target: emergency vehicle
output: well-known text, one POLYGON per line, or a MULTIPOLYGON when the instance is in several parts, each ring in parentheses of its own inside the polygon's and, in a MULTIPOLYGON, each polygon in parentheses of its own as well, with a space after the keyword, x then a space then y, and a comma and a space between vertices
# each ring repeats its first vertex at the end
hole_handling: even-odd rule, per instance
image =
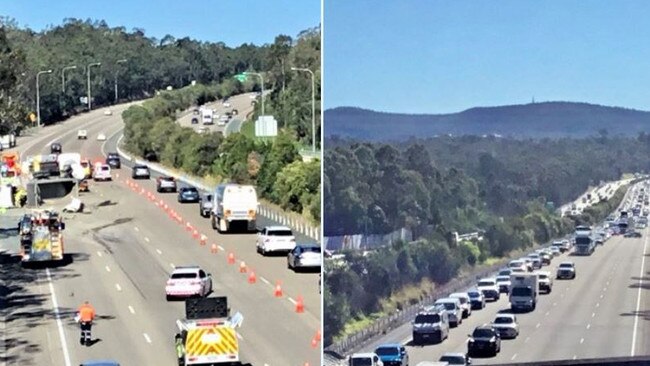
POLYGON ((240 362, 239 353, 239 345, 236 330, 241 324, 244 317, 239 313, 231 317, 226 297, 211 297, 207 298, 186 299, 185 303, 186 315, 185 319, 181 319, 176 322, 179 332, 175 335, 176 350, 179 366, 188 365, 221 364, 236 364, 240 362))
POLYGON ((25 214, 19 223, 19 229, 21 256, 21 263, 26 264, 32 262, 59 261, 64 260, 64 248, 62 232, 66 226, 57 212, 51 211, 39 211, 31 214, 25 214))

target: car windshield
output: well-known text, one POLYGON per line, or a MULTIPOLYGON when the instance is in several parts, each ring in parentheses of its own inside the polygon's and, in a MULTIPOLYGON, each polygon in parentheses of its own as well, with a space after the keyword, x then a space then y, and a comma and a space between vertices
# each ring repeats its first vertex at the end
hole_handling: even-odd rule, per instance
POLYGON ((478 338, 490 338, 494 336, 493 331, 489 329, 479 328, 480 329, 475 329, 473 333, 473 337, 478 338))
POLYGON ((464 357, 460 356, 452 356, 448 355, 446 356, 442 356, 439 361, 443 362, 447 362, 450 365, 465 365, 465 361, 464 357))
POLYGON ((174 181, 174 178, 172 177, 161 177, 162 182, 163 181, 172 182, 174 181))
POLYGON ((456 310, 456 304, 451 302, 442 302, 444 303, 439 303, 444 306, 446 310, 456 310))
POLYGON ((198 193, 197 189, 195 188, 193 188, 189 187, 191 188, 186 188, 183 190, 185 194, 186 193, 198 193))
POLYGON ((416 324, 439 323, 440 321, 440 316, 437 314, 421 314, 416 316, 415 321, 416 324))
POLYGON ((197 278, 197 273, 174 273, 171 275, 171 279, 192 279, 197 278))
POLYGON ((397 347, 381 347, 376 349, 375 353, 380 356, 396 356, 400 354, 400 353, 397 347))
POLYGON ((563 263, 558 267, 566 269, 570 269, 574 266, 572 264, 568 263, 563 263))
POLYGON ((489 281, 485 280, 487 281, 480 281, 478 284, 478 286, 494 286, 494 282, 493 281, 489 281))
POLYGON ((304 246, 303 248, 302 246, 303 252, 320 253, 321 253, 321 251, 320 247, 312 246, 304 246))
POLYGON ((532 294, 532 290, 531 288, 523 287, 516 287, 512 289, 511 295, 514 296, 529 296, 532 294))
POLYGON ((480 293, 478 292, 468 292, 468 296, 471 298, 478 298, 480 297, 480 293))
POLYGON ((503 317, 497 317, 494 322, 496 324, 508 324, 513 323, 513 319, 509 317, 505 317, 501 316, 503 317))
POLYGON ((497 277, 496 281, 499 282, 505 282, 510 281, 510 277, 508 276, 501 276, 497 277))
POLYGON ((268 236, 293 236, 293 234, 291 230, 279 229, 281 230, 269 230, 267 233, 268 236))
POLYGON ((499 276, 508 276, 513 272, 510 270, 504 270, 500 272, 499 271, 499 276))
POLYGON ((544 279, 548 279, 548 276, 545 274, 538 274, 539 279, 546 280, 544 279))
POLYGON ((102 166, 101 169, 103 171, 108 171, 111 169, 107 166, 102 166))

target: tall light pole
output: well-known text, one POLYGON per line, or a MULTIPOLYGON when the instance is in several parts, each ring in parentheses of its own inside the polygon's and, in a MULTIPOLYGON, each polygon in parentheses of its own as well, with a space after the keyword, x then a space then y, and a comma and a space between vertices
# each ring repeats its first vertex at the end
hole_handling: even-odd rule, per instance
POLYGON ((310 69, 304 68, 300 68, 292 67, 291 70, 296 71, 300 71, 307 72, 311 75, 312 89, 312 152, 315 153, 317 148, 315 147, 316 143, 315 122, 315 77, 314 73, 310 69))
POLYGON ((75 69, 78 67, 75 65, 71 66, 65 67, 62 69, 62 93, 65 93, 65 71, 68 70, 75 69))
POLYGON ((41 124, 40 109, 40 93, 39 86, 40 88, 39 82, 39 78, 41 74, 48 74, 52 73, 52 70, 44 70, 46 71, 41 71, 37 73, 36 78, 36 101, 37 107, 36 105, 37 111, 37 125, 39 128, 41 124))
POLYGON ((101 62, 95 62, 97 63, 92 63, 88 64, 87 69, 87 86, 88 98, 87 102, 88 106, 88 110, 90 111, 92 107, 91 98, 91 94, 90 75, 90 68, 93 66, 101 66, 101 62))
MULTIPOLYGON (((117 103, 119 98, 118 97, 118 71, 116 66, 115 77, 115 81, 114 85, 115 93, 115 103, 117 103)), ((122 63, 126 63, 127 61, 127 59, 123 59, 116 61, 117 66, 118 65, 122 63)))
POLYGON ((263 116, 265 115, 264 100, 264 82, 263 75, 259 73, 251 72, 243 72, 243 75, 249 76, 247 75, 252 75, 260 77, 261 81, 261 88, 262 92, 261 101, 262 101, 261 108, 261 115, 263 116))

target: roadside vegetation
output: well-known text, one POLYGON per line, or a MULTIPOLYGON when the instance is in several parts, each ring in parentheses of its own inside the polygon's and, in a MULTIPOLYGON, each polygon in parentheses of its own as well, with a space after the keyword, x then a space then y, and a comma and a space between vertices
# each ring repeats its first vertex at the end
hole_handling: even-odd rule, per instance
POLYGON ((650 152, 650 139, 645 134, 635 138, 603 138, 572 140, 518 140, 472 137, 451 138, 445 137, 395 144, 363 143, 335 139, 329 141, 324 160, 324 232, 326 236, 361 234, 385 234, 400 228, 412 229, 416 240, 411 243, 400 242, 373 250, 367 255, 357 251, 347 251, 343 264, 326 259, 324 296, 326 345, 382 314, 416 303, 436 286, 446 283, 461 273, 491 263, 514 252, 527 249, 572 232, 576 224, 601 222, 623 199, 626 187, 620 188, 612 198, 584 211, 580 217, 560 218, 555 209, 579 196, 589 187, 604 181, 620 179, 623 171, 648 171, 650 163, 637 158, 650 152), (483 241, 455 241, 452 234, 479 231, 483 231, 483 241))

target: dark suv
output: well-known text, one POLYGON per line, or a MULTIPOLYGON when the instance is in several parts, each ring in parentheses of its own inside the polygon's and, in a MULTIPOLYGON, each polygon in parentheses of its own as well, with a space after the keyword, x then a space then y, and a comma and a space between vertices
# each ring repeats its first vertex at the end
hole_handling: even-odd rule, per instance
POLYGON ((135 165, 132 170, 132 179, 150 179, 150 172, 149 168, 145 165, 135 165))
POLYGON ((501 344, 501 338, 497 329, 490 325, 483 325, 476 328, 470 336, 467 344, 468 348, 467 354, 471 357, 473 355, 483 353, 487 353, 495 357, 500 352, 501 344))
POLYGON ((163 176, 156 178, 157 192, 176 192, 177 188, 176 181, 174 177, 164 176, 163 176))
POLYGON ((178 202, 182 203, 189 202, 199 202, 200 198, 200 197, 199 193, 197 189, 193 187, 183 187, 179 189, 178 194, 178 202))
POLYGON ((121 167, 121 161, 119 156, 118 153, 112 152, 111 152, 107 154, 106 160, 106 164, 110 166, 113 169, 120 169, 121 167))

